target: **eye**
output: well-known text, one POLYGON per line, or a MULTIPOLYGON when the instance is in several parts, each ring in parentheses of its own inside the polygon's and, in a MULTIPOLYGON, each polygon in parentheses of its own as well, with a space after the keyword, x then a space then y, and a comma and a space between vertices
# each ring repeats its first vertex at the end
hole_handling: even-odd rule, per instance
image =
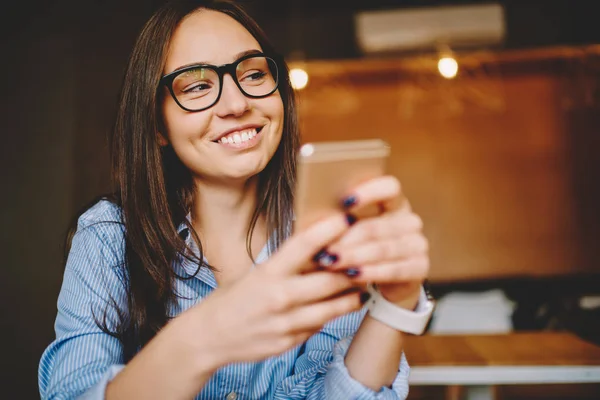
POLYGON ((214 70, 206 68, 194 68, 178 75, 173 82, 173 88, 176 93, 184 95, 202 95, 209 92, 218 86, 219 79, 218 76, 214 70))
POLYGON ((259 80, 265 77, 266 75, 266 73, 262 71, 258 71, 248 75, 247 78, 250 78, 250 80, 259 80))
POLYGON ((211 85, 207 83, 198 83, 182 90, 183 93, 199 92, 205 90, 209 90, 211 87, 211 85))
POLYGON ((255 70, 251 71, 248 71, 244 73, 243 78, 239 82, 248 85, 253 85, 260 84, 264 82, 268 74, 265 72, 261 70, 255 70))

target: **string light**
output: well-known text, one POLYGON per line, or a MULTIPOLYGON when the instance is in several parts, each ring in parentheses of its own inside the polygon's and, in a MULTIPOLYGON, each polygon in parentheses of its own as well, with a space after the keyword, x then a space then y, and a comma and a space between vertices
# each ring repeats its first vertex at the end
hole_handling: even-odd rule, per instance
POLYGON ((290 78, 291 84, 294 89, 299 90, 304 89, 307 85, 309 80, 308 73, 304 70, 300 68, 294 68, 290 70, 290 78))
POLYGON ((438 71, 444 78, 448 79, 452 79, 456 77, 458 70, 458 62, 454 58, 449 56, 445 56, 440 58, 438 62, 438 71))

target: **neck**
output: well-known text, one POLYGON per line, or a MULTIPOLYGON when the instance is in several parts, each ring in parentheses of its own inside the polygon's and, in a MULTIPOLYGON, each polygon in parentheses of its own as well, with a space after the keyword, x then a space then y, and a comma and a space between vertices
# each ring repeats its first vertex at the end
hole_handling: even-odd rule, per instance
MULTIPOLYGON (((252 216, 257 204, 257 195, 258 177, 256 176, 247 181, 237 184, 224 184, 206 180, 196 181, 196 186, 192 216, 193 225, 203 242, 209 240, 226 241, 236 243, 245 242, 252 216)), ((257 233, 263 231, 264 221, 260 217, 256 226, 257 233)))

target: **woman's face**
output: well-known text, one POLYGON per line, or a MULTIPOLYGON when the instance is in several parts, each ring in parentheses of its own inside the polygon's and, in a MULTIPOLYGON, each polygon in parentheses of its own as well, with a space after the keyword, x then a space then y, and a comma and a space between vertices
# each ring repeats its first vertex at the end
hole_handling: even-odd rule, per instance
MULTIPOLYGON (((278 90, 266 98, 255 99, 244 96, 229 74, 224 74, 221 97, 218 102, 210 108, 199 112, 188 112, 180 108, 169 93, 165 93, 162 109, 165 132, 161 132, 162 139, 168 141, 183 164, 199 179, 223 182, 244 181, 263 170, 275 152, 281 139, 284 115, 283 103, 278 90)), ((186 17, 176 30, 169 47, 164 74, 169 73, 189 64, 211 64, 217 66, 234 62, 244 53, 254 50, 263 51, 258 42, 241 24, 225 14, 210 10, 201 10, 186 17)))

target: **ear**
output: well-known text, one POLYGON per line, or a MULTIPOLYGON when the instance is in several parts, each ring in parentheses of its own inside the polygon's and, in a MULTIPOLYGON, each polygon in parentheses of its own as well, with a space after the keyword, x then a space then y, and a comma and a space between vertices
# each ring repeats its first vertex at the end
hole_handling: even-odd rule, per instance
POLYGON ((167 146, 169 143, 167 139, 166 139, 162 133, 158 132, 157 134, 158 140, 160 146, 163 147, 167 146))

